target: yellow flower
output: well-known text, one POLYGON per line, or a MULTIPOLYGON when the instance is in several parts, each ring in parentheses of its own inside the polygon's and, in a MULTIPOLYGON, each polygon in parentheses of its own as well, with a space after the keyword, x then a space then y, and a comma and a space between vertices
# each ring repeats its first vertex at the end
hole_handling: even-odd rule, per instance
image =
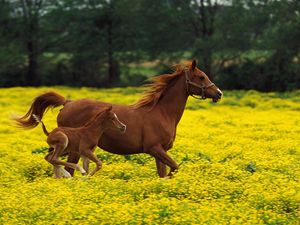
MULTIPOLYGON (((49 88, 2 88, 0 98, 0 188, 0 224, 298 224, 300 215, 300 137, 300 118, 299 114, 300 104, 299 91, 284 94, 235 91, 224 92, 225 98, 218 104, 190 99, 187 104, 187 108, 178 127, 176 140, 173 149, 168 152, 181 166, 172 179, 161 179, 157 177, 154 159, 147 155, 138 155, 127 157, 110 154, 97 148, 96 152, 103 160, 103 168, 96 176, 84 180, 79 173, 72 179, 52 179, 52 168, 44 159, 45 138, 40 127, 30 130, 21 130, 12 126, 9 117, 14 113, 25 113, 34 97, 49 90, 49 88)), ((52 89, 71 99, 92 98, 114 103, 131 104, 140 97, 140 89, 130 88, 99 89, 58 87, 52 89)), ((49 129, 56 128, 56 116, 60 108, 47 112, 44 121, 49 129)))

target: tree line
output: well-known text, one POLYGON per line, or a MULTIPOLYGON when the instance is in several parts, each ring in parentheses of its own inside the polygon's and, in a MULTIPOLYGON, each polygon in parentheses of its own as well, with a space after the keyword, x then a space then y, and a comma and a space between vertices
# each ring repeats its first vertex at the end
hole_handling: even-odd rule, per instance
POLYGON ((51 85, 90 86, 109 86, 140 85, 147 77, 168 71, 167 66, 186 59, 197 59, 200 68, 224 89, 255 89, 265 91, 282 91, 300 88, 300 68, 299 64, 300 34, 300 1, 296 0, 142 0, 0 0, 0 86, 28 86, 51 85), (142 68, 136 70, 137 65, 142 68))

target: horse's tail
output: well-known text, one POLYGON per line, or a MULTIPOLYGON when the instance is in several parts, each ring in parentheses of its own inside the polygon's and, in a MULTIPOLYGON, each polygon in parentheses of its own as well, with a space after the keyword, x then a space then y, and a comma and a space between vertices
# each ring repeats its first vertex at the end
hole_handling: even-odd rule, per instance
POLYGON ((64 97, 54 92, 48 92, 46 93, 36 97, 33 101, 27 113, 23 116, 18 118, 14 118, 14 119, 19 127, 26 128, 32 128, 36 127, 39 123, 33 116, 33 114, 41 121, 45 112, 48 108, 54 108, 65 104, 67 101, 64 97))
POLYGON ((48 136, 49 134, 49 133, 46 128, 44 122, 43 124, 43 120, 42 122, 39 117, 37 115, 33 114, 32 113, 32 117, 36 120, 37 123, 41 123, 42 124, 42 128, 45 135, 48 136))

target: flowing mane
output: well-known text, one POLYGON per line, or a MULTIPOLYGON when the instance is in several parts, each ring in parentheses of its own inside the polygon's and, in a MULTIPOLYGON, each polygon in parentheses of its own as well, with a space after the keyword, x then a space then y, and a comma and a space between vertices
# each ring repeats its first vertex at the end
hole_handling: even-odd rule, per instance
POLYGON ((168 86, 171 82, 172 81, 180 75, 181 75, 184 70, 188 68, 191 64, 191 62, 186 62, 188 63, 173 65, 171 68, 175 71, 171 74, 164 74, 153 77, 148 80, 152 83, 143 86, 147 88, 143 95, 143 96, 138 102, 133 105, 136 108, 140 108, 144 106, 149 106, 150 104, 152 108, 158 103, 163 94, 166 90, 168 86))

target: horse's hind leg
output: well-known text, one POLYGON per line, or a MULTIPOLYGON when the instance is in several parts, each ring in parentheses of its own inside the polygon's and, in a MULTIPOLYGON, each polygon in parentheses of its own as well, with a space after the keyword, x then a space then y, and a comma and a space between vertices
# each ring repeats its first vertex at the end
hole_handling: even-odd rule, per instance
POLYGON ((59 166, 53 166, 54 168, 54 172, 55 178, 62 178, 62 177, 66 178, 70 178, 71 176, 71 174, 63 168, 59 166))
MULTIPOLYGON (((56 152, 54 154, 52 158, 48 161, 55 166, 59 166, 60 165, 71 168, 78 170, 83 174, 87 173, 86 172, 83 168, 76 164, 65 162, 60 160, 59 157, 59 153, 56 154, 56 152)), ((57 152, 61 152, 63 149, 63 147, 59 145, 55 148, 55 151, 57 150, 57 152)), ((71 176, 67 171, 62 168, 60 168, 60 172, 64 173, 64 175, 67 174, 69 174, 68 177, 72 177, 71 176)))
MULTIPOLYGON (((48 157, 46 157, 46 160, 50 162, 52 165, 57 166, 61 165, 75 169, 79 170, 82 174, 85 174, 85 170, 83 168, 76 164, 61 161, 59 158, 59 157, 63 152, 68 145, 68 139, 66 135, 64 133, 60 132, 55 134, 54 133, 51 137, 49 136, 48 139, 50 137, 49 144, 51 144, 51 142, 55 143, 55 146, 53 143, 51 147, 54 147, 53 153, 48 157)), ((66 171, 63 168, 61 171, 64 175, 68 174, 68 178, 70 174, 66 171)))
POLYGON ((71 174, 69 173, 64 169, 59 166, 60 165, 54 164, 54 162, 55 160, 57 156, 56 157, 55 152, 56 148, 54 148, 54 150, 50 152, 50 153, 45 156, 45 160, 49 162, 49 163, 53 165, 54 175, 55 178, 62 178, 60 177, 70 178, 71 176, 71 174))
MULTIPOLYGON (((80 158, 80 157, 81 156, 76 153, 71 151, 68 156, 67 162, 71 162, 72 163, 77 164, 80 158)), ((74 171, 74 169, 69 167, 65 167, 65 171, 66 169, 73 177, 74 171)))
POLYGON ((60 171, 60 166, 53 166, 54 174, 55 178, 61 178, 62 177, 60 171))
MULTIPOLYGON (((60 166, 53 166, 54 177, 57 178, 61 178, 62 176, 62 174, 60 172, 60 166)), ((45 157, 45 158, 48 162, 50 161, 46 159, 49 157, 51 157, 51 153, 52 155, 54 151, 54 148, 53 147, 49 147, 48 152, 48 153, 45 157)))
POLYGON ((62 173, 61 169, 62 169, 61 167, 57 165, 53 165, 51 162, 52 157, 53 158, 54 153, 54 149, 55 148, 51 147, 52 149, 44 158, 45 160, 51 164, 52 164, 53 168, 54 176, 56 178, 67 177, 71 177, 71 176, 66 170, 66 173, 62 173))

